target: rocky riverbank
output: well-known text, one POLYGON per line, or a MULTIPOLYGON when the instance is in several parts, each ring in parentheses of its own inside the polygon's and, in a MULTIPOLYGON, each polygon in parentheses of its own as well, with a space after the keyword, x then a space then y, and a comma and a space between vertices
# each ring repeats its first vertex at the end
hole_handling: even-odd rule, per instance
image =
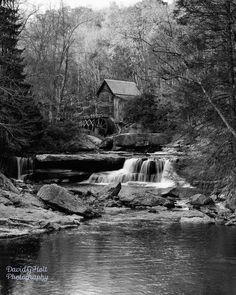
POLYGON ((8 179, 4 175, 0 174, 0 238, 11 238, 37 234, 61 228, 75 227, 79 225, 81 220, 84 217, 77 215, 66 215, 61 212, 51 210, 41 199, 36 196, 36 192, 33 187, 19 183, 15 185, 8 179))
POLYGON ((19 182, 14 183, 2 174, 0 174, 0 238, 11 238, 42 233, 61 229, 78 227, 85 220, 114 215, 118 218, 139 218, 160 220, 165 222, 198 223, 213 223, 229 225, 236 225, 235 202, 236 201, 232 198, 226 202, 221 195, 206 196, 199 193, 197 189, 191 188, 160 189, 140 187, 115 185, 105 187, 97 186, 91 186, 71 187, 67 189, 54 184, 38 187, 29 185, 19 182))
MULTIPOLYGON (((171 189, 159 189, 148 187, 122 186, 118 185, 111 186, 97 192, 98 187, 94 186, 89 190, 90 194, 87 200, 90 206, 94 206, 100 209, 104 218, 105 215, 114 215, 123 216, 122 218, 141 218, 166 222, 195 223, 203 223, 229 225, 236 225, 235 199, 225 200, 224 195, 214 195, 208 196, 201 194, 197 188, 187 187, 182 187, 171 189), (104 192, 109 191, 117 193, 110 194, 104 192), (127 212, 129 216, 127 217, 127 212)), ((79 190, 87 191, 88 187, 81 188, 79 190)), ((70 190, 75 193, 78 189, 71 188, 70 190)))

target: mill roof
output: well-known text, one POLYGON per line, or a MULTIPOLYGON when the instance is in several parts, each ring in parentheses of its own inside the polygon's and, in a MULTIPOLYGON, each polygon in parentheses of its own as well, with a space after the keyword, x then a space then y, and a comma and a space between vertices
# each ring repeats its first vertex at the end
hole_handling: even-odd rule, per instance
POLYGON ((140 91, 139 91, 135 82, 123 81, 121 80, 105 79, 99 89, 97 93, 98 96, 101 91, 106 83, 108 87, 113 94, 120 97, 124 98, 127 96, 136 96, 140 95, 140 91))

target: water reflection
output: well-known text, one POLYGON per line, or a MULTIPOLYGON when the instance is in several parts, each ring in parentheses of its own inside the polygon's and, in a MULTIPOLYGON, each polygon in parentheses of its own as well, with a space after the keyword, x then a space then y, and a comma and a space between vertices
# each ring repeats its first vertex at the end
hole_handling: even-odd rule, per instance
POLYGON ((205 294, 209 295, 218 294, 236 294, 236 228, 231 228, 201 225, 197 226, 173 224, 160 224, 148 221, 132 221, 128 223, 112 224, 100 223, 81 226, 79 230, 68 231, 43 236, 37 239, 18 242, 0 242, 1 291, 3 295, 14 295, 18 294, 31 295, 37 294, 48 295, 101 295, 111 295, 115 294, 126 295, 150 294, 155 295, 188 294, 205 294), (9 264, 17 264, 44 265, 48 267, 49 278, 47 282, 26 282, 6 281, 4 267, 9 264))
POLYGON ((37 259, 40 247, 40 238, 31 238, 29 239, 10 240, 4 241, 0 241, 0 285, 1 295, 9 295, 14 294, 15 285, 15 281, 7 279, 6 275, 8 274, 6 270, 9 265, 13 267, 18 268, 25 265, 32 265, 32 262, 37 259))

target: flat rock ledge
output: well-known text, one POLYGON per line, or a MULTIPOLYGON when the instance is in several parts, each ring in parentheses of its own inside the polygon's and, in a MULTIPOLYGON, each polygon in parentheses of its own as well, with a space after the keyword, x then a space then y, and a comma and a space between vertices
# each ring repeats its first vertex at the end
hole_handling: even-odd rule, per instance
POLYGON ((36 155, 36 160, 40 162, 53 162, 72 161, 83 161, 90 160, 96 162, 96 161, 111 160, 116 160, 120 158, 119 154, 94 153, 80 153, 76 154, 46 154, 36 155))
POLYGON ((215 223, 214 219, 210 218, 204 214, 196 210, 182 211, 178 210, 169 211, 159 207, 157 212, 153 213, 146 210, 134 210, 127 208, 106 208, 105 211, 107 213, 97 220, 94 219, 89 221, 90 224, 105 224, 107 223, 116 225, 119 224, 129 224, 130 222, 143 221, 149 221, 156 222, 162 224, 180 223, 183 226, 187 225, 204 224, 213 224, 215 223))
POLYGON ((68 216, 62 213, 49 210, 41 208, 18 208, 14 206, 5 206, 4 204, 0 204, 0 239, 5 238, 11 238, 20 237, 37 234, 68 228, 74 228, 79 226, 82 218, 77 215, 70 215, 68 216))

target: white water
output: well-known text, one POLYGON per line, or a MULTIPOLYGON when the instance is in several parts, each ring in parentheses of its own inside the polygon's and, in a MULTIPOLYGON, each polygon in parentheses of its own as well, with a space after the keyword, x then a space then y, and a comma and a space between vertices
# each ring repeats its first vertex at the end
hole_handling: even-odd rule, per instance
POLYGON ((124 184, 134 185, 149 186, 153 186, 161 188, 167 187, 171 187, 184 182, 174 171, 173 166, 171 160, 163 159, 152 158, 148 159, 136 158, 132 158, 127 160, 126 160, 122 169, 114 171, 103 172, 99 173, 95 173, 91 175, 88 181, 90 183, 105 184, 112 183, 116 183, 120 182, 124 184))
POLYGON ((24 180, 25 176, 30 174, 33 173, 33 160, 31 158, 17 157, 16 156, 17 166, 17 179, 20 180, 24 180))

